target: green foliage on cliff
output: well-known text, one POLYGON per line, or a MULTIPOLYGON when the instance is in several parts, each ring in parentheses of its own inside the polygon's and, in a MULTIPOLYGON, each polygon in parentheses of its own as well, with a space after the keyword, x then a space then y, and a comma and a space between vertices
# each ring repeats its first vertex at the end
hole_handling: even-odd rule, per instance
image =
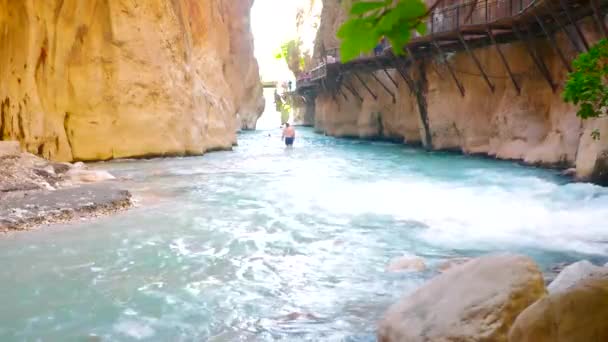
POLYGON ((608 87, 607 83, 608 69, 608 40, 602 39, 585 53, 581 53, 573 62, 574 71, 569 74, 562 96, 565 101, 580 106, 577 115, 584 119, 597 117, 605 115, 608 104, 608 87))
POLYGON ((300 51, 300 44, 301 44, 299 40, 292 39, 282 44, 278 50, 275 54, 275 59, 284 59, 288 66, 291 62, 292 58, 298 58, 298 63, 300 63, 299 59, 300 51))
POLYGON ((276 107, 276 111, 280 113, 281 115, 281 123, 283 124, 287 122, 288 122, 292 109, 291 102, 289 97, 283 98, 275 91, 274 98, 275 105, 276 107))
MULTIPOLYGON (((357 57, 362 53, 367 53, 373 50, 383 37, 387 38, 393 47, 402 47, 408 43, 414 30, 422 35, 426 33, 426 26, 425 19, 428 13, 425 3, 420 0, 393 0, 373 1, 353 0, 348 17, 337 32, 337 37, 341 39, 340 52, 341 62, 347 62, 357 57)), ((403 49, 396 48, 393 53, 403 54, 403 49)))

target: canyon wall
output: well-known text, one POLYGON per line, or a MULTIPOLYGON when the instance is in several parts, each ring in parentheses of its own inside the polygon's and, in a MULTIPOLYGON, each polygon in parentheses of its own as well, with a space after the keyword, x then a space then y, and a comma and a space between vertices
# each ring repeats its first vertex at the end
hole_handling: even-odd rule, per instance
MULTIPOLYGON (((344 82, 352 87, 356 94, 342 86, 341 93, 333 95, 321 94, 316 98, 315 125, 317 131, 336 136, 386 139, 422 144, 433 149, 461 151, 465 153, 490 155, 502 159, 521 160, 530 164, 566 168, 576 167, 577 178, 607 184, 608 156, 608 122, 605 118, 582 121, 576 115, 576 107, 563 102, 561 95, 567 70, 546 39, 532 41, 546 65, 556 86, 554 91, 536 66, 522 43, 501 44, 502 49, 521 89, 519 95, 493 46, 473 50, 494 87, 492 92, 469 55, 464 51, 453 54, 448 59, 464 89, 463 97, 444 64, 436 57, 423 60, 407 70, 423 90, 418 99, 396 70, 376 71, 376 76, 395 94, 394 98, 369 74, 360 73, 371 93, 354 77, 346 75, 344 82), (597 129, 600 133, 600 140, 593 140, 591 132, 597 129)), ((316 41, 315 54, 319 55, 322 50, 340 46, 334 34, 345 16, 342 6, 332 1, 325 1, 316 41)), ((571 61, 578 54, 562 32, 555 35, 559 45, 571 61)), ((595 42, 601 37, 590 19, 582 23, 584 33, 588 41, 595 42)))
POLYGON ((236 131, 241 128, 254 128, 264 104, 257 63, 254 58, 249 16, 252 0, 153 0, 139 1, 117 0, 18 0, 0 0, 0 140, 18 140, 27 151, 55 160, 92 160, 159 155, 179 155, 200 154, 210 150, 230 148, 236 141, 236 131))

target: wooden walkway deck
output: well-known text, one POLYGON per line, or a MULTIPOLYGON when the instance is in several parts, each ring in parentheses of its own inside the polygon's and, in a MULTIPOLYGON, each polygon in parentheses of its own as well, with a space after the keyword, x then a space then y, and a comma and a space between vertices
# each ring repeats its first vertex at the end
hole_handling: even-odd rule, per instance
POLYGON ((602 19, 608 5, 608 0, 480 0, 476 2, 467 1, 436 8, 429 16, 428 25, 429 34, 414 37, 403 49, 407 52, 407 56, 395 56, 391 47, 387 47, 382 55, 362 57, 344 64, 340 63, 337 49, 329 50, 307 77, 298 79, 296 86, 299 93, 312 95, 322 92, 328 92, 335 97, 344 88, 357 98, 363 99, 352 86, 342 81, 346 74, 351 74, 363 84, 368 92, 376 99, 375 95, 360 77, 358 73, 370 73, 394 99, 396 95, 374 73, 382 70, 396 86, 396 81, 388 74, 387 69, 397 69, 412 91, 416 93, 416 85, 406 69, 418 59, 437 55, 447 67, 451 77, 458 87, 463 97, 466 92, 446 57, 447 52, 466 51, 471 58, 490 89, 494 91, 494 86, 473 51, 476 47, 495 46, 516 90, 519 94, 520 88, 501 49, 499 44, 517 41, 523 41, 530 56, 550 87, 554 90, 558 87, 550 74, 544 62, 531 43, 531 39, 541 37, 548 40, 556 54, 561 58, 565 69, 570 70, 570 62, 555 40, 554 34, 558 31, 564 32, 575 49, 580 52, 588 49, 588 44, 577 22, 586 17, 592 17, 601 33, 606 37, 606 28, 602 19))

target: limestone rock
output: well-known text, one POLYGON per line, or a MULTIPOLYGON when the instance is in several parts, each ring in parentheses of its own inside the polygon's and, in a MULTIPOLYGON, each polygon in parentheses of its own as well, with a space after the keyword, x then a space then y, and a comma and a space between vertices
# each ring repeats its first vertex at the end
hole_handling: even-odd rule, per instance
POLYGON ((545 294, 545 290, 542 275, 537 265, 528 257, 506 254, 480 257, 448 271, 432 279, 415 292, 403 298, 389 309, 379 325, 378 336, 380 342, 435 341, 506 341, 508 331, 518 314, 545 294))
POLYGON ((585 181, 592 180, 600 184, 604 185, 608 184, 607 170, 606 165, 606 155, 608 152, 608 116, 600 118, 585 120, 581 134, 576 163, 576 176, 578 180, 585 181), (599 140, 595 139, 592 134, 596 130, 599 134, 599 140))
POLYGON ((587 278, 598 277, 603 277, 608 278, 608 268, 597 266, 586 260, 584 260, 572 264, 564 268, 550 284, 547 288, 550 293, 554 293, 561 292, 566 290, 580 281, 587 278))
POLYGON ((403 256, 401 257, 395 258, 390 261, 386 268, 388 272, 413 271, 418 271, 418 272, 426 270, 426 265, 423 258, 418 257, 414 256, 403 256))
POLYGON ((510 332, 509 337, 509 342, 552 342, 556 341, 565 342, 599 342, 608 341, 608 279, 589 278, 579 282, 567 290, 551 294, 541 299, 522 312, 517 318, 510 332))
MULTIPOLYGON (((10 156, 14 156, 20 154, 21 151, 19 142, 15 141, 0 141, 0 157, 10 156)), ((1 137, 1 131, 0 133, 0 139, 1 137)))
POLYGON ((59 180, 53 169, 49 167, 47 161, 27 153, 20 153, 12 156, 5 156, 0 159, 0 194, 17 191, 25 191, 46 189, 47 190, 53 190, 55 185, 59 180))
POLYGON ((158 155, 163 156, 201 154, 208 150, 230 149, 236 139, 236 114, 240 115, 244 128, 253 128, 264 106, 257 62, 254 57, 249 15, 252 0, 149 0, 145 1, 101 0, 74 1, 52 0, 0 0, 0 139, 18 140, 27 151, 56 161, 93 160, 158 155))
POLYGON ((463 257, 461 258, 457 258, 449 259, 443 262, 438 266, 438 270, 443 273, 451 269, 456 266, 461 265, 471 260, 471 258, 463 257))
POLYGON ((51 168, 52 167, 55 174, 61 174, 65 173, 70 170, 73 166, 69 163, 60 163, 54 162, 56 163, 50 163, 51 168))

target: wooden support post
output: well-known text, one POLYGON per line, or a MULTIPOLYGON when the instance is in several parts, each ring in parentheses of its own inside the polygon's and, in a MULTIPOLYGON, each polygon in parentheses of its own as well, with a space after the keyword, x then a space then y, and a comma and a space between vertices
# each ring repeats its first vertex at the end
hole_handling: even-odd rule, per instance
POLYGON ((385 68, 383 70, 385 74, 390 80, 394 85, 397 88, 399 88, 398 84, 395 80, 385 68))
POLYGON ((570 43, 573 47, 576 52, 581 52, 581 50, 578 45, 575 38, 574 38, 562 23, 560 22, 559 17, 556 11, 550 3, 546 3, 546 8, 548 8, 550 13, 553 20, 556 24, 562 31, 568 39, 570 43))
POLYGON ((360 77, 356 71, 353 71, 353 73, 355 76, 361 83, 370 94, 373 98, 375 100, 377 100, 377 97, 371 90, 367 85, 360 77))
POLYGON ((585 51, 588 51, 589 47, 587 41, 580 28, 578 25, 577 21, 573 19, 568 8, 568 4, 567 4, 566 0, 560 0, 560 5, 564 11, 569 21, 574 27, 585 48, 585 51))
MULTIPOLYGON (((478 69, 481 73, 492 93, 494 92, 495 88, 494 86, 487 75, 481 64, 475 55, 471 50, 467 44, 466 41, 462 35, 459 30, 458 34, 458 38, 465 48, 465 49, 469 55, 473 60, 478 69)), ((486 11, 486 16, 487 14, 487 9, 486 11)))
POLYGON ((432 43, 438 51, 440 56, 447 67, 450 73, 460 92, 463 97, 465 96, 465 91, 462 85, 456 76, 456 75, 449 62, 445 56, 441 48, 437 42, 433 41, 432 43))
POLYGON ((380 84, 389 95, 391 95, 394 104, 396 101, 395 94, 382 82, 381 81, 375 74, 374 72, 371 72, 372 77, 380 84))
POLYGON ((408 59, 410 59, 411 63, 415 63, 416 61, 415 56, 409 47, 406 47, 406 51, 408 56, 408 59))
POLYGON ((338 89, 338 93, 342 95, 346 101, 348 101, 348 97, 346 95, 342 90, 340 86, 338 89))
POLYGON ((400 68, 400 63, 401 59, 397 58, 395 62, 395 68, 406 83, 412 94, 415 93, 415 88, 413 80, 410 78, 405 67, 403 67, 403 71, 401 66, 400 68))
POLYGON ((350 86, 348 83, 344 83, 344 87, 348 90, 361 102, 363 102, 363 98, 360 95, 354 88, 355 87, 350 86))
POLYGON ((495 38, 490 27, 487 27, 486 30, 487 33, 490 38, 491 42, 495 47, 504 66, 515 88, 518 95, 520 95, 521 91, 520 87, 515 79, 514 75, 503 53, 500 48, 500 47, 496 42, 495 38))
POLYGON ((570 64, 565 56, 559 47, 553 35, 549 33, 549 32, 543 22, 542 19, 541 20, 535 12, 534 14, 535 18, 545 35, 549 40, 550 44, 552 47, 556 52, 560 58, 562 62, 568 71, 571 72, 572 70, 570 64))
POLYGON ((590 0, 591 5, 594 13, 594 19, 598 27, 604 38, 608 38, 607 32, 606 28, 604 24, 603 18, 599 9, 598 3, 596 1, 598 0, 590 0))
MULTIPOLYGON (((398 84, 397 83, 394 79, 388 72, 386 69, 386 68, 381 62, 376 59, 376 64, 379 68, 379 69, 383 70, 385 74, 390 80, 396 88, 398 88, 398 84)), ((390 53, 390 58, 395 58, 394 54, 390 53)), ((390 61, 389 59, 389 63, 390 65, 390 61)))
POLYGON ((535 64, 550 86, 555 93, 556 87, 553 81, 547 68, 542 59, 537 56, 535 51, 531 43, 517 27, 516 25, 513 25, 513 31, 519 40, 523 41, 526 49, 535 64))

